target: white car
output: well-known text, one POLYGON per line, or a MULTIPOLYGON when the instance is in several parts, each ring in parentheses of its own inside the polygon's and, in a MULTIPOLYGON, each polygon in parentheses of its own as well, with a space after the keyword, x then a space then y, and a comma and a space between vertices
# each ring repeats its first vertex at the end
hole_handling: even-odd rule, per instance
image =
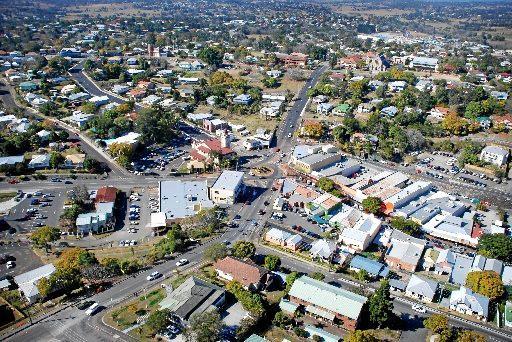
POLYGON ((180 259, 177 263, 176 261, 176 266, 178 266, 179 267, 184 265, 188 263, 188 260, 186 259, 180 259))
POLYGON ((146 279, 148 280, 146 281, 151 281, 156 279, 162 276, 162 274, 156 271, 154 272, 153 272, 149 275, 148 275, 146 279))
POLYGON ((9 269, 14 268, 15 266, 15 265, 14 261, 9 261, 6 263, 6 267, 9 269))
POLYGON ((411 308, 415 311, 421 313, 426 313, 427 311, 425 307, 419 304, 413 304, 411 308))

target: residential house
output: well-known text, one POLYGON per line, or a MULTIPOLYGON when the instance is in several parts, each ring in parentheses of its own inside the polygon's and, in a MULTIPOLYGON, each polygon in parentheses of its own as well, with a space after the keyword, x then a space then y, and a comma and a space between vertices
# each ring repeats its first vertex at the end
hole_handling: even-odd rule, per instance
POLYGON ((125 94, 130 90, 130 87, 123 85, 115 84, 112 89, 113 92, 120 95, 125 94))
POLYGON ((14 277, 14 282, 18 285, 18 289, 21 295, 25 297, 27 301, 31 304, 38 300, 40 296, 39 290, 37 286, 38 282, 43 278, 46 278, 53 274, 56 270, 55 266, 52 264, 47 264, 40 267, 21 274, 14 277))
POLYGON ((388 60, 382 55, 378 55, 370 58, 368 63, 368 67, 371 72, 376 72, 374 73, 386 71, 389 67, 390 69, 390 64, 388 60))
POLYGON ((224 306, 226 300, 225 295, 225 290, 219 287, 192 276, 188 278, 175 289, 168 285, 163 285, 167 295, 159 304, 160 310, 167 309, 179 318, 182 322, 186 322, 193 316, 207 311, 218 310, 224 306))
POLYGON ((219 278, 228 281, 237 281, 245 288, 251 290, 256 290, 264 289, 268 279, 269 274, 266 269, 257 265, 251 261, 246 261, 230 256, 229 256, 217 261, 213 266, 219 278))
POLYGON ((312 243, 312 246, 309 252, 311 253, 312 258, 319 258, 325 260, 331 260, 337 250, 337 247, 335 242, 323 239, 319 240, 317 240, 312 243))
POLYGON ((389 273, 389 268, 385 265, 375 260, 369 259, 359 255, 355 255, 351 260, 349 266, 350 270, 358 272, 362 270, 366 271, 370 277, 375 279, 381 277, 387 277, 389 273))
POLYGON ((332 110, 332 114, 343 117, 351 114, 352 110, 352 107, 347 103, 342 103, 337 106, 332 110))
POLYGON ((368 298, 343 289, 306 276, 303 276, 295 280, 289 292, 289 301, 297 306, 304 309, 306 313, 321 320, 337 324, 348 330, 356 330, 362 309, 368 298))
POLYGON ((309 56, 301 53, 295 52, 289 54, 277 53, 275 54, 277 59, 282 62, 284 63, 285 67, 289 68, 290 67, 305 67, 307 64, 309 57, 309 56))
POLYGON ((423 57, 419 56, 416 56, 411 60, 410 65, 411 68, 433 70, 437 72, 439 60, 436 58, 423 57))
POLYGON ((433 280, 417 276, 418 275, 413 274, 410 279, 405 290, 405 294, 411 298, 415 298, 421 301, 429 303, 432 302, 435 296, 438 289, 439 283, 433 280))
POLYGON ((480 160, 493 164, 500 167, 508 163, 509 154, 508 150, 498 146, 487 146, 480 152, 480 160))
POLYGON ((84 160, 85 162, 86 155, 81 153, 76 153, 78 154, 72 154, 66 155, 64 163, 65 168, 79 169, 83 168, 84 160))
POLYGON ((50 155, 48 154, 35 154, 31 156, 33 157, 32 158, 28 164, 28 168, 31 169, 42 169, 49 168, 50 164, 50 155))
POLYGON ((106 96, 97 96, 91 97, 88 101, 92 103, 96 106, 98 107, 106 104, 110 101, 109 100, 108 96, 104 95, 106 96))
POLYGON ((334 107, 332 104, 328 103, 321 103, 317 105, 317 114, 322 114, 326 115, 330 113, 334 107))
POLYGON ((242 94, 233 98, 233 103, 235 104, 248 105, 252 102, 252 98, 251 95, 247 94, 242 94))
POLYGON ((506 101, 508 98, 508 93, 506 92, 495 91, 491 91, 490 93, 491 97, 492 97, 498 100, 502 101, 506 101))
POLYGON ((203 128, 207 131, 213 133, 214 133, 219 130, 225 130, 229 129, 229 126, 227 122, 223 120, 219 119, 204 119, 203 122, 203 128))
POLYGON ((463 286, 459 289, 451 292, 449 301, 450 305, 450 309, 465 314, 475 316, 485 321, 488 317, 489 311, 489 307, 490 299, 482 295, 475 293, 471 290, 463 286))
POLYGON ((19 164, 23 164, 24 162, 24 155, 21 155, 17 156, 0 157, 0 169, 12 168, 19 164))
POLYGON ((303 244, 303 238, 298 234, 292 234, 288 232, 276 228, 272 228, 265 233, 264 239, 271 244, 277 245, 291 250, 296 251, 300 249, 303 244))
POLYGON ((393 81, 388 83, 388 89, 393 92, 400 92, 406 89, 407 85, 407 82, 403 81, 393 81))
POLYGON ((380 112, 381 115, 386 116, 391 118, 397 115, 398 111, 398 108, 394 106, 388 106, 381 109, 380 112))
POLYGON ((69 122, 71 124, 78 127, 78 128, 82 128, 86 126, 87 122, 91 120, 94 116, 94 114, 86 114, 80 111, 74 111, 72 115, 68 117, 67 116, 64 120, 69 122))
POLYGON ((30 91, 34 91, 38 89, 39 88, 38 84, 35 83, 31 81, 26 81, 28 82, 21 82, 19 85, 21 91, 29 92, 30 91))

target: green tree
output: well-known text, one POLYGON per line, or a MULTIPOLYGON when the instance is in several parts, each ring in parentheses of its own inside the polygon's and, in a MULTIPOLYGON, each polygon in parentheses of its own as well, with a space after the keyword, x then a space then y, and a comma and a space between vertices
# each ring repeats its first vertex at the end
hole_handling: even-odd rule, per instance
POLYGON ((377 342, 380 340, 374 336, 372 332, 364 330, 356 330, 348 333, 344 338, 344 342, 377 342))
POLYGON ((285 282, 286 280, 286 292, 288 292, 291 288, 296 279, 300 278, 301 275, 297 272, 294 271, 294 272, 289 273, 286 277, 285 282))
POLYGON ((474 292, 478 293, 491 299, 494 300, 500 297, 505 293, 505 289, 502 281, 500 275, 495 272, 496 271, 474 271, 469 273, 466 278, 466 286, 474 292))
POLYGON ((469 119, 474 120, 478 117, 483 115, 485 111, 484 106, 483 108, 482 103, 473 101, 467 104, 465 111, 464 116, 469 119))
POLYGON ((266 255, 264 259, 264 267, 271 271, 274 271, 278 269, 281 263, 281 261, 279 257, 275 255, 266 255))
POLYGON ((424 327, 432 331, 433 333, 438 334, 443 334, 443 332, 450 329, 447 316, 439 314, 434 314, 424 320, 423 323, 424 327))
POLYGON ((68 269, 79 269, 82 267, 91 265, 97 263, 97 261, 93 253, 79 247, 75 247, 71 248, 68 248, 63 251, 57 260, 55 264, 57 268, 68 269))
POLYGON ((381 199, 376 197, 368 197, 362 201, 362 204, 364 211, 377 215, 382 213, 382 211, 383 203, 381 199))
POLYGON ((223 243, 217 243, 213 244, 204 250, 203 255, 203 259, 205 260, 212 261, 216 261, 220 259, 222 259, 228 255, 228 250, 227 246, 223 243))
POLYGON ((214 342, 219 340, 220 335, 223 325, 222 321, 218 312, 216 311, 205 311, 204 313, 198 314, 192 316, 189 327, 185 330, 185 340, 188 342, 204 341, 205 342, 214 342))
POLYGON ((169 309, 165 309, 161 310, 157 310, 151 313, 148 318, 146 324, 146 325, 151 331, 153 335, 163 330, 170 322, 170 313, 169 309))
POLYGON ((325 275, 323 273, 319 272, 314 272, 310 274, 309 273, 309 277, 317 280, 322 281, 325 279, 325 275))
POLYGON ((251 258, 255 255, 256 249, 254 243, 247 241, 236 241, 232 248, 232 253, 235 257, 243 259, 246 258, 251 258))
POLYGON ((502 234, 484 234, 479 238, 478 252, 483 255, 487 257, 494 258, 507 262, 512 261, 512 237, 502 234))
POLYGON ((461 330, 457 335, 456 342, 486 342, 486 340, 485 336, 480 333, 474 331, 468 330, 461 330))
POLYGON ((57 169, 61 163, 62 164, 64 162, 64 158, 60 153, 56 152, 51 152, 50 154, 50 158, 49 163, 51 168, 53 169, 57 169))
POLYGON ((199 52, 198 57, 203 61, 209 65, 215 68, 216 68, 221 65, 223 59, 223 55, 221 50, 215 47, 207 47, 205 48, 204 48, 199 52))
POLYGON ((43 248, 47 251, 51 242, 57 241, 60 237, 60 230, 55 227, 46 226, 39 228, 31 234, 31 239, 35 246, 39 248, 43 248))
POLYGON ((276 79, 272 77, 267 77, 262 80, 263 85, 268 88, 275 88, 279 87, 279 81, 276 79))
POLYGON ((141 141, 146 144, 160 143, 167 142, 176 136, 176 129, 178 118, 171 110, 167 110, 160 108, 145 108, 139 111, 135 124, 135 131, 141 134, 141 141))
POLYGON ((379 287, 374 294, 370 297, 368 301, 369 315, 369 321, 374 325, 380 328, 388 325, 393 315, 392 311, 393 309, 393 303, 390 294, 390 287, 388 279, 383 279, 379 287))
POLYGON ((405 218, 400 216, 396 216, 391 219, 390 223, 391 227, 392 227, 405 233, 406 234, 413 236, 419 236, 421 232, 421 225, 409 219, 405 219, 405 218))
POLYGON ((366 270, 362 269, 356 273, 356 279, 362 282, 367 282, 370 278, 369 274, 366 270))
POLYGON ((46 278, 41 279, 38 283, 37 286, 41 296, 44 298, 54 293, 68 293, 80 287, 81 285, 81 280, 80 271, 76 268, 58 268, 53 274, 46 278))
POLYGON ((292 324, 292 321, 288 315, 281 311, 280 311, 276 313, 272 321, 272 324, 278 327, 282 328, 286 328, 292 324))

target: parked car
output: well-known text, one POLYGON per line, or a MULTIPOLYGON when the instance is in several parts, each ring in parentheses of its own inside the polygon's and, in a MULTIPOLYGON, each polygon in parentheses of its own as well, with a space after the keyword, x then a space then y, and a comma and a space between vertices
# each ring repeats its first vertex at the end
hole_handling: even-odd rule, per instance
POLYGON ((189 260, 188 262, 188 259, 182 258, 184 259, 180 259, 177 263, 176 261, 176 266, 180 267, 181 266, 188 264, 189 260))
POLYGON ((153 272, 145 278, 149 281, 152 281, 162 276, 162 274, 156 271, 154 272, 153 272))
POLYGON ((14 268, 16 265, 14 261, 9 261, 6 263, 6 267, 9 269, 14 268))
POLYGON ((413 304, 411 308, 415 311, 421 313, 426 313, 427 311, 425 307, 419 304, 413 304))

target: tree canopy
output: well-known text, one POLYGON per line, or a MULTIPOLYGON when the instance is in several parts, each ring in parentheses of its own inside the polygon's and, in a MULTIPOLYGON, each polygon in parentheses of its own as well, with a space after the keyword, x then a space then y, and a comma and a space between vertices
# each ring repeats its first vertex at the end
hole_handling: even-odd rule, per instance
POLYGON ((483 255, 491 258, 495 258, 503 261, 508 262, 512 261, 512 237, 507 236, 503 234, 484 234, 479 238, 478 252, 483 255))
POLYGON ((382 211, 383 203, 381 199, 376 197, 368 197, 362 201, 362 205, 364 210, 369 213, 371 213, 377 215, 382 213, 382 211))
POLYGON ((392 309, 393 311, 393 303, 391 299, 390 292, 390 287, 388 279, 383 279, 379 287, 374 294, 370 297, 368 301, 369 315, 369 319, 370 323, 379 328, 387 326, 393 316, 392 309))
POLYGON ((187 342, 193 342, 197 341, 212 342, 218 341, 219 339, 223 324, 219 314, 217 311, 213 310, 214 311, 206 311, 200 314, 194 315, 191 317, 189 326, 186 330, 184 335, 187 342))
POLYGON ((494 271, 475 271, 471 272, 467 275, 466 282, 466 286, 475 292, 485 296, 493 300, 498 298, 502 296, 505 292, 504 286, 500 276, 494 271))
POLYGON ((243 259, 246 258, 251 258, 255 255, 256 249, 255 244, 249 241, 238 241, 233 244, 232 251, 233 256, 243 259))
POLYGON ((56 241, 60 238, 60 230, 55 227, 46 226, 39 228, 31 234, 31 239, 35 246, 40 248, 44 248, 48 251, 49 243, 56 241))

